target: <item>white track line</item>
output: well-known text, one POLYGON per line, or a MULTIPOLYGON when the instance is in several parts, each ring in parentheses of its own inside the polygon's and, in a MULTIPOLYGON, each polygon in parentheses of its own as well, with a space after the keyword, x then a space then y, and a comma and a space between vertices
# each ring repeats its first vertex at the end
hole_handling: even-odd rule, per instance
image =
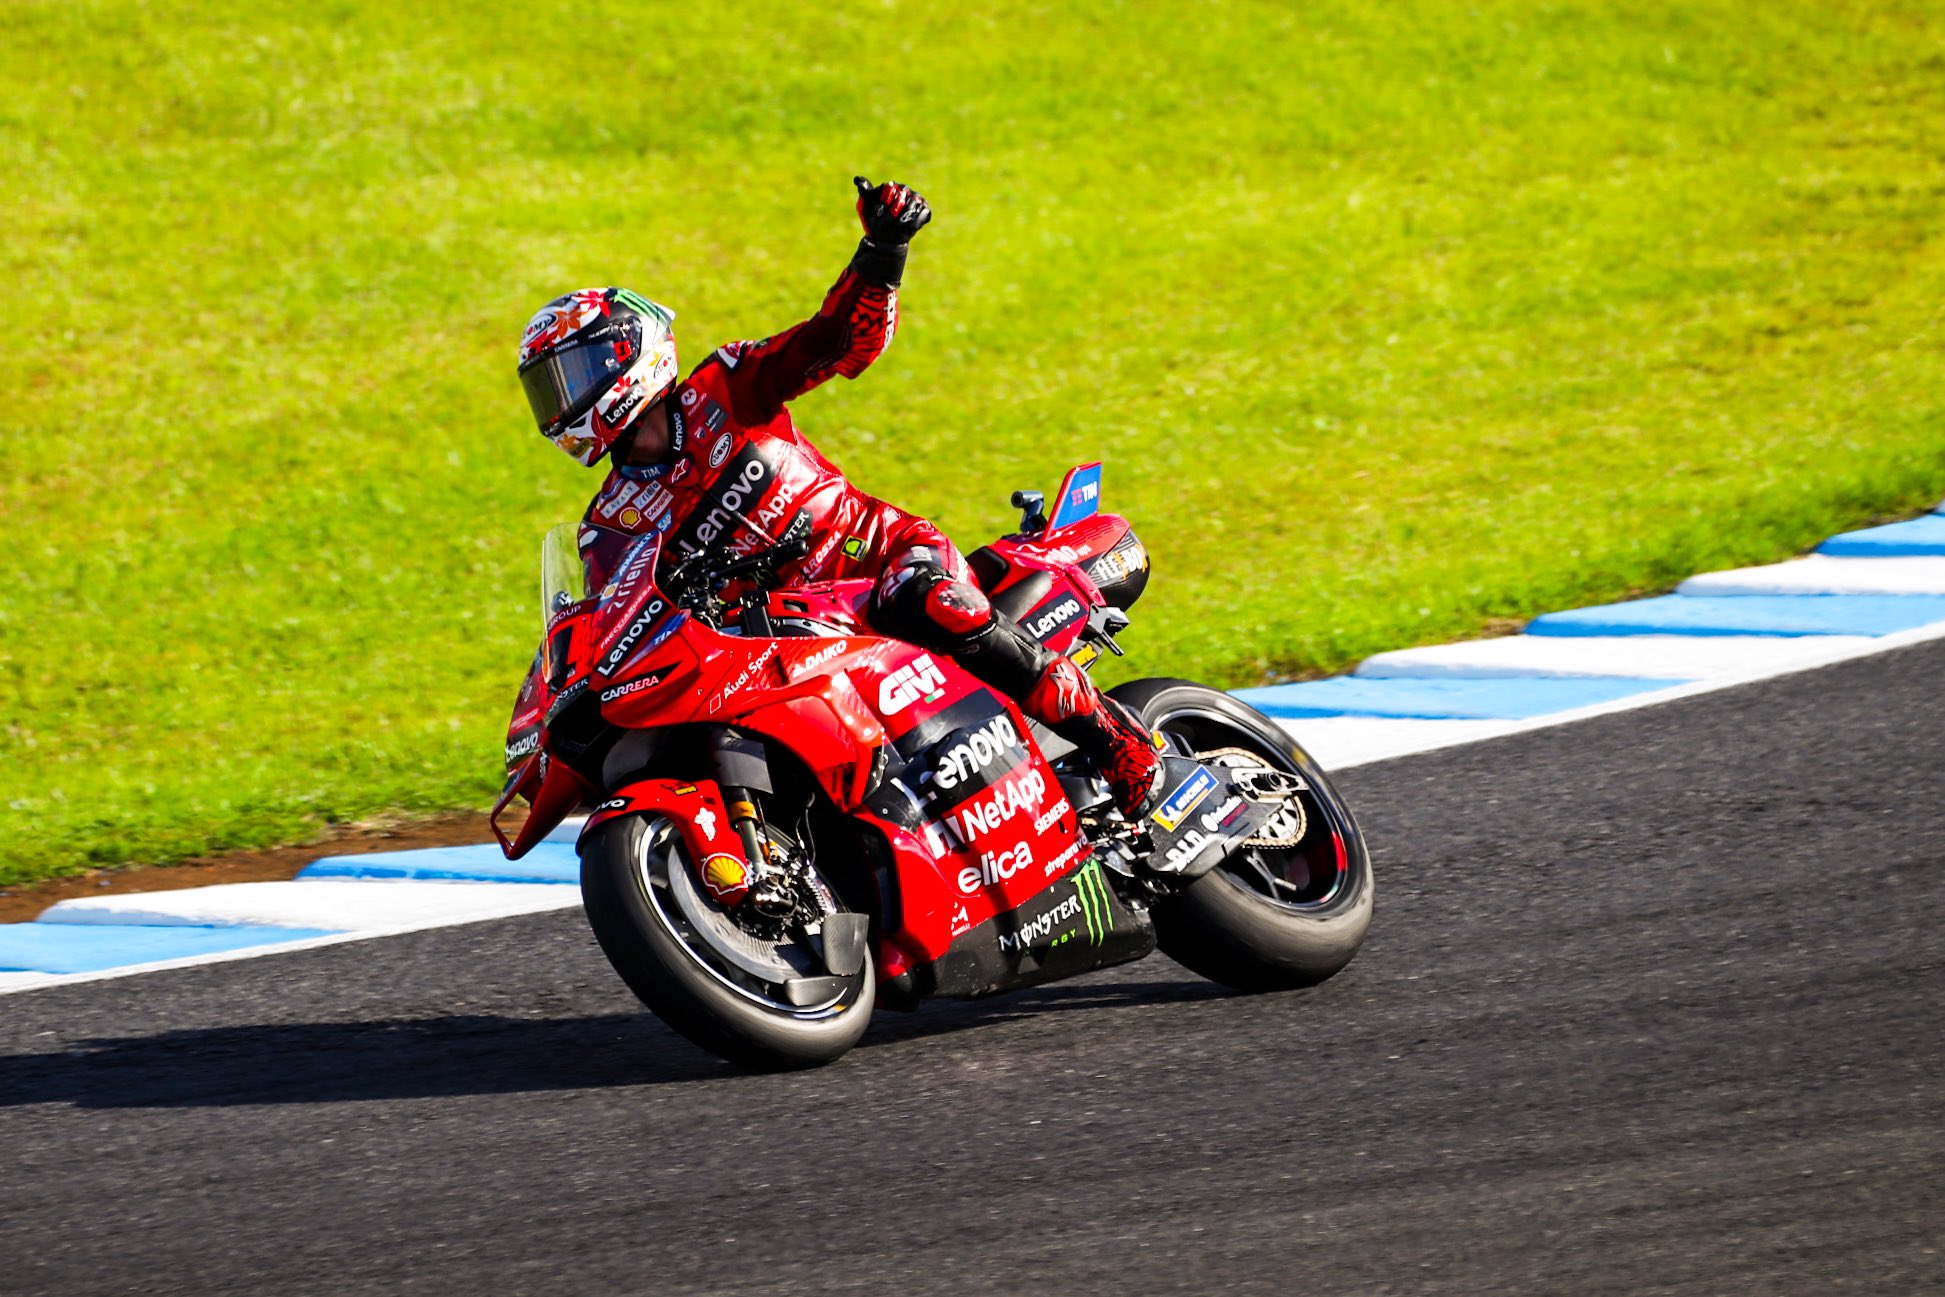
POLYGON ((224 884, 169 891, 71 899, 55 904, 35 921, 54 924, 116 924, 166 926, 235 926, 331 929, 352 932, 391 932, 431 923, 486 920, 577 905, 580 891, 573 885, 496 882, 326 879, 224 884))
POLYGON ((1818 668, 1945 637, 1945 621, 1881 637, 1817 636, 1820 652, 1790 662, 1773 662, 1598 704, 1526 719, 1501 721, 1365 720, 1357 718, 1279 721, 1327 769, 1340 769, 1574 722, 1663 703, 1818 668))
POLYGON ((1380 653, 1364 661, 1353 673, 1360 678, 1459 679, 1613 677, 1690 681, 1742 675, 1752 670, 1791 669, 1800 663, 1821 664, 1837 648, 1867 649, 1878 641, 1870 636, 1825 636, 1817 637, 1656 635, 1582 637, 1520 635, 1380 653))
POLYGON ((1678 587, 1677 593, 1695 596, 1791 594, 1889 594, 1894 595, 1945 594, 1945 557, 1843 557, 1812 555, 1800 559, 1764 566, 1709 573, 1689 578, 1678 587))
MULTIPOLYGON (((417 921, 207 954, 75 974, 39 973, 0 973, 0 995, 46 987, 101 981, 142 974, 311 949, 384 936, 393 936, 497 918, 511 917, 548 910, 578 907, 582 903, 578 886, 544 885, 553 894, 545 908, 531 904, 509 907, 505 913, 487 914, 442 915, 417 921)), ((402 885, 394 882, 351 883, 334 885, 380 887, 402 885)), ((506 888, 530 885, 481 883, 454 885, 506 888)))

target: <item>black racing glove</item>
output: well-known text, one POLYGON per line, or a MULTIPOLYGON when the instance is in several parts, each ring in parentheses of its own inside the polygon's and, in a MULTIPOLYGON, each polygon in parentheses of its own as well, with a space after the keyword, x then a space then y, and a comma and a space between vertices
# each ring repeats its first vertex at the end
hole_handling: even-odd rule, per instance
POLYGON ((923 197, 906 185, 890 182, 874 186, 864 176, 856 176, 853 181, 858 191, 857 210, 866 235, 875 242, 886 244, 905 244, 931 219, 931 210, 923 197))
POLYGON ((851 265, 863 277, 890 287, 900 284, 910 239, 931 220, 931 210, 922 196, 906 185, 890 182, 874 185, 863 176, 855 176, 854 183, 858 192, 856 207, 865 235, 851 265))

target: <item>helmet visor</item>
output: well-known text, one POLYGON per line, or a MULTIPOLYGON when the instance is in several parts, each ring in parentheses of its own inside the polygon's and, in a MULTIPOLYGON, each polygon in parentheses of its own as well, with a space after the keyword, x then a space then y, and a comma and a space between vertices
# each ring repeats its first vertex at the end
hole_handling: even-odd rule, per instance
POLYGON ((581 416, 618 377, 625 373, 637 350, 619 330, 617 334, 553 350, 537 358, 519 372, 533 414, 542 432, 581 416))

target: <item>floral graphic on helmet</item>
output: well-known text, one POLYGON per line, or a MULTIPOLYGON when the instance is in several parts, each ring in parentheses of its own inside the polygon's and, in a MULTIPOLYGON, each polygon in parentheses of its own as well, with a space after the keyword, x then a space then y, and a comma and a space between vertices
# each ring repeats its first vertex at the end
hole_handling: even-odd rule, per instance
POLYGON ((523 364, 534 356, 548 351, 598 318, 611 315, 608 290, 587 288, 551 301, 530 321, 521 342, 521 360, 523 364))
POLYGON ((561 432, 550 438, 565 452, 585 465, 591 466, 606 449, 595 438, 585 433, 586 423, 575 425, 574 429, 561 432))

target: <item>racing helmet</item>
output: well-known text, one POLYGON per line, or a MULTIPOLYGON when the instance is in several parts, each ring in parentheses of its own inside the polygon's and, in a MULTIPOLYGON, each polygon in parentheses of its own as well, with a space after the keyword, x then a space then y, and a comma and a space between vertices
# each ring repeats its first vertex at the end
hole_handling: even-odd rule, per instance
POLYGON ((675 312, 626 289, 609 287, 580 290, 551 300, 530 319, 521 338, 518 372, 540 432, 583 466, 593 466, 606 454, 618 436, 677 383, 677 355, 672 330, 675 312))

